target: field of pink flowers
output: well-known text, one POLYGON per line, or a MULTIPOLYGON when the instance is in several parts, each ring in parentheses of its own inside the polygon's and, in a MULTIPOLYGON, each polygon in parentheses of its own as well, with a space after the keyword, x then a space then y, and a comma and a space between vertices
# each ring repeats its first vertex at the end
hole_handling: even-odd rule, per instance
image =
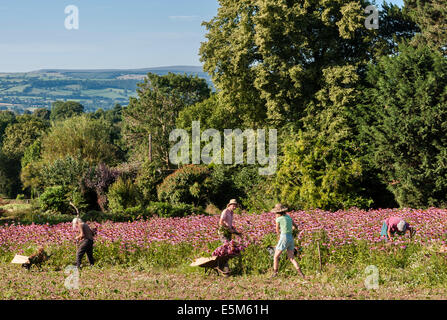
POLYGON ((447 210, 433 208, 424 210, 409 209, 364 211, 355 209, 335 212, 326 212, 318 210, 290 212, 300 231, 296 243, 302 247, 299 263, 309 282, 297 284, 296 273, 284 255, 280 263, 280 279, 272 282, 269 278, 272 266, 272 258, 264 246, 275 244, 275 217, 273 213, 235 215, 235 227, 244 234, 241 244, 246 247, 241 256, 229 262, 234 275, 241 275, 228 282, 216 276, 204 276, 202 270, 188 266, 197 257, 211 254, 220 244, 217 228, 219 216, 192 216, 184 218, 155 218, 125 223, 96 223, 98 230, 94 253, 97 263, 95 267, 82 269, 81 290, 70 291, 64 288, 65 268, 74 262, 76 248, 70 222, 54 225, 0 225, 0 273, 7 275, 0 278, 0 299, 173 299, 195 299, 229 297, 236 299, 273 299, 404 298, 444 297, 447 289, 447 255, 441 248, 445 248, 447 210), (418 230, 412 241, 406 235, 386 244, 379 236, 383 220, 392 215, 404 218, 418 230), (42 269, 33 269, 29 272, 9 263, 15 254, 30 254, 42 244, 52 256, 42 269), (365 267, 376 265, 380 273, 380 287, 377 291, 365 289, 365 267), (104 276, 98 278, 98 271, 104 276))
MULTIPOLYGON (((422 244, 437 241, 445 244, 445 236, 447 232, 447 210, 431 208, 424 210, 409 209, 364 211, 353 209, 347 211, 327 212, 318 210, 289 212, 301 230, 298 238, 303 246, 308 246, 311 242, 311 234, 320 230, 325 230, 328 239, 320 245, 330 248, 335 248, 360 240, 366 240, 370 245, 370 249, 376 249, 376 244, 383 242, 379 235, 383 220, 392 215, 402 217, 418 230, 412 242, 422 244)), ((156 218, 125 223, 118 223, 106 222, 102 224, 96 224, 98 229, 97 244, 107 245, 112 244, 120 246, 120 250, 124 252, 147 249, 155 242, 166 242, 171 244, 188 243, 198 250, 209 250, 208 244, 219 240, 217 232, 218 216, 191 216, 184 218, 156 218)), ((54 225, 7 225, 0 227, 0 251, 22 253, 24 248, 31 245, 56 246, 73 244, 74 234, 69 223, 54 225)), ((266 235, 274 232, 274 214, 269 213, 261 214, 244 214, 235 216, 235 227, 243 233, 242 244, 247 245, 260 242, 266 235)), ((403 237, 392 243, 401 246, 407 239, 403 237)))

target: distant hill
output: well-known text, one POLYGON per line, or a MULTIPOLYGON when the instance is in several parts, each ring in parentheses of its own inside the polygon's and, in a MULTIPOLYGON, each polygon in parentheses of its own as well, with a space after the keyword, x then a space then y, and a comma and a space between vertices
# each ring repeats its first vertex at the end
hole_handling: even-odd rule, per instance
POLYGON ((132 69, 45 69, 23 73, 0 73, 0 110, 10 110, 19 112, 32 111, 37 108, 49 108, 52 102, 59 100, 73 100, 81 102, 87 111, 93 111, 99 108, 106 109, 112 108, 116 104, 127 105, 130 97, 136 96, 137 83, 141 82, 148 73, 154 73, 160 75, 164 75, 170 72, 180 74, 196 75, 207 80, 212 87, 211 79, 208 74, 204 72, 201 67, 193 66, 169 66, 164 67, 132 69))

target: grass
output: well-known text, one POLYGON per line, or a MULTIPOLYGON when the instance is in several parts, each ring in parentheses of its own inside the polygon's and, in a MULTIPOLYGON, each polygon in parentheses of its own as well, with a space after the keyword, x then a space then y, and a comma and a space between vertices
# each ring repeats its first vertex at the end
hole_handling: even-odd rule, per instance
MULTIPOLYGON (((272 261, 266 252, 259 247, 254 246, 243 254, 241 259, 231 259, 230 266, 234 272, 232 277, 224 278, 213 273, 205 275, 203 269, 189 266, 190 262, 200 254, 187 245, 171 245, 160 243, 152 248, 136 253, 120 253, 118 247, 97 244, 94 249, 97 263, 93 268, 87 267, 81 270, 79 290, 68 290, 63 286, 68 275, 64 269, 75 260, 75 246, 47 248, 53 256, 41 269, 34 267, 29 271, 9 263, 14 255, 10 252, 0 253, 0 288, 0 299, 208 299, 444 299, 447 288, 446 273, 446 257, 438 254, 429 256, 430 248, 416 248, 405 257, 398 257, 389 252, 379 254, 370 261, 356 261, 352 262, 328 261, 320 272, 309 259, 311 252, 305 253, 299 261, 306 276, 306 281, 300 278, 283 255, 280 265, 280 273, 278 278, 270 279, 272 261), (366 268, 372 263, 378 267, 378 289, 367 289, 365 282, 371 275, 366 268)), ((28 256, 36 248, 29 248, 23 252, 28 256)))
POLYGON ((420 299, 445 299, 446 286, 427 287, 422 285, 415 287, 401 281, 388 279, 389 275, 384 277, 389 280, 380 284, 378 290, 368 290, 364 284, 364 277, 357 277, 347 280, 333 279, 326 273, 309 275, 308 280, 304 281, 297 276, 284 274, 277 278, 270 279, 268 274, 260 275, 238 276, 226 278, 212 274, 205 275, 199 270, 190 271, 153 269, 144 271, 119 266, 100 268, 96 267, 82 269, 80 275, 79 290, 69 290, 64 286, 67 276, 63 270, 58 271, 49 269, 34 269, 27 271, 16 265, 0 264, 0 273, 4 276, 0 277, 0 299, 164 299, 183 299, 187 300, 196 299, 282 299, 420 299))

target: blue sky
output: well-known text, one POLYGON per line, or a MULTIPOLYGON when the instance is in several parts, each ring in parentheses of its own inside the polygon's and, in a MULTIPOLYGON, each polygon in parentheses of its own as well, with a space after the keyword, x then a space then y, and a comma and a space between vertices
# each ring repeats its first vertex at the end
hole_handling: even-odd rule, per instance
MULTIPOLYGON (((217 12, 218 4, 217 0, 0 0, 0 72, 20 72, 48 68, 67 68, 71 69, 88 68, 138 68, 177 65, 200 65, 198 53, 200 42, 204 40, 205 28, 201 26, 201 22, 210 20, 217 12), (66 30, 64 24, 66 16, 64 10, 67 5, 76 5, 79 9, 79 30, 66 30)), ((393 0, 390 2, 402 5, 403 0, 393 0)))

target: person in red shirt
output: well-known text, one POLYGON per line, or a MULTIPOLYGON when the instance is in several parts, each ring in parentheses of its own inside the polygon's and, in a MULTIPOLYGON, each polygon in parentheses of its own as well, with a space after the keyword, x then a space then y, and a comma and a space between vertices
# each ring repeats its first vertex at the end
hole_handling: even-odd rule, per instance
POLYGON ((408 230, 410 234, 410 238, 412 238, 416 232, 415 228, 410 226, 405 220, 399 217, 392 216, 385 220, 384 221, 382 226, 381 235, 392 241, 392 238, 396 233, 400 235, 404 235, 408 230))

